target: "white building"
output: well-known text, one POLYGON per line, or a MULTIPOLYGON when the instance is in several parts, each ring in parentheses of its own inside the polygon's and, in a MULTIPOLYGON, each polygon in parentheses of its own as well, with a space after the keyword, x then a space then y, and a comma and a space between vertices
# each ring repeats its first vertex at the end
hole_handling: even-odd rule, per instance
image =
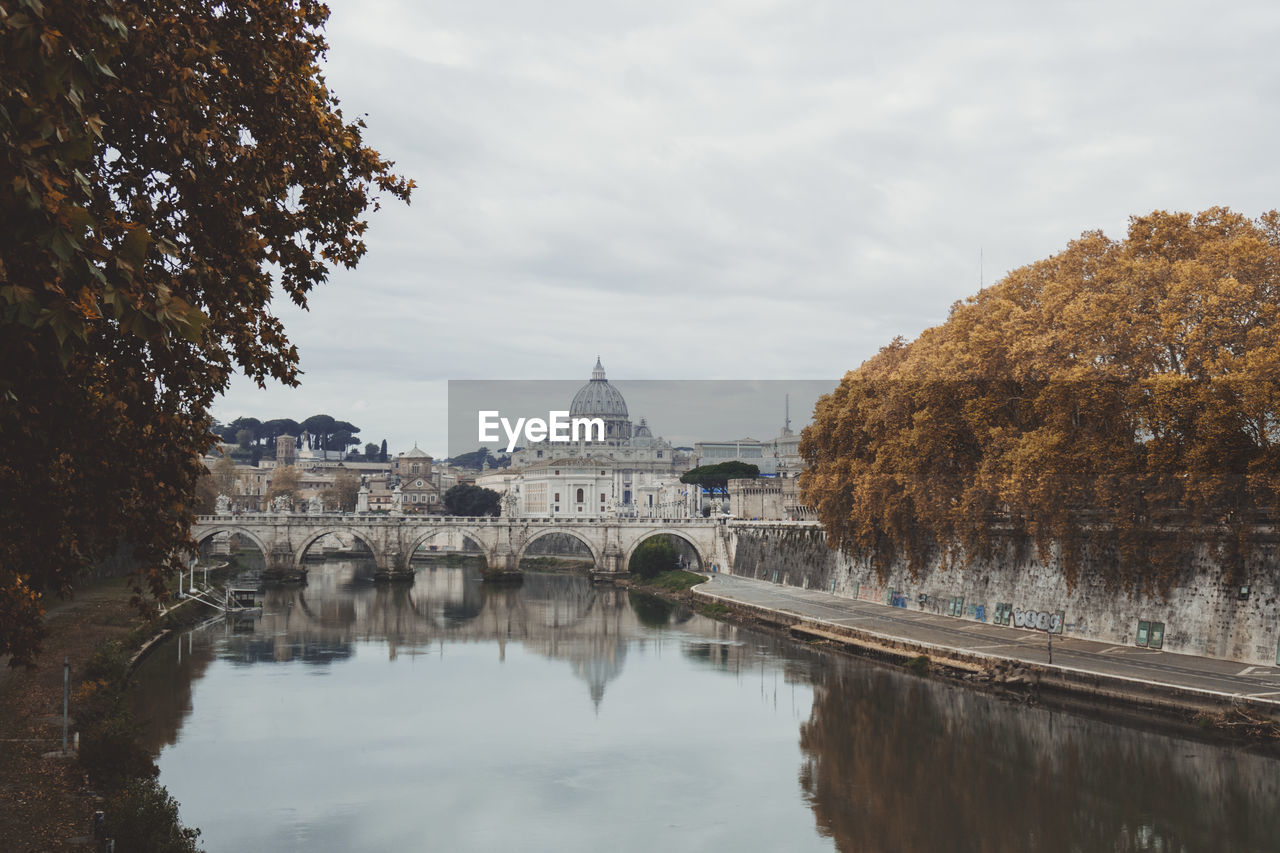
POLYGON ((605 427, 604 441, 538 442, 515 451, 509 472, 489 478, 486 486, 497 489, 504 486, 510 497, 503 502, 509 513, 530 516, 552 515, 593 516, 609 515, 681 517, 688 514, 687 489, 678 482, 680 474, 690 467, 690 457, 653 433, 645 418, 633 426, 624 396, 607 379, 599 359, 588 382, 577 391, 569 407, 569 418, 601 418, 605 427))
POLYGON ((776 470, 771 447, 766 454, 766 443, 754 438, 746 437, 724 441, 696 442, 694 452, 697 467, 736 461, 756 465, 762 474, 773 474, 776 470))
POLYGON ((519 481, 521 514, 528 516, 548 516, 599 517, 612 514, 614 507, 614 478, 611 468, 604 459, 565 458, 538 463, 523 470, 519 481))

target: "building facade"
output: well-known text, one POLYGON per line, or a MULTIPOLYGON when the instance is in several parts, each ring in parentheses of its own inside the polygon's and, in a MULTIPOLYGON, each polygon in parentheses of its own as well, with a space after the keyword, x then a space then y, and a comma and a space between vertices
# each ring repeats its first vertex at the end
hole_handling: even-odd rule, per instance
POLYGON ((400 454, 394 460, 392 472, 401 494, 401 510, 408 514, 445 513, 443 494, 433 470, 433 458, 415 445, 410 451, 400 454))
POLYGON ((655 434, 645 418, 634 424, 622 393, 608 381, 602 364, 598 359, 589 379, 575 394, 569 406, 570 418, 600 418, 604 425, 604 440, 567 442, 541 441, 516 450, 507 473, 487 478, 492 489, 506 488, 504 506, 509 514, 532 516, 552 515, 593 516, 614 515, 631 516, 664 514, 673 517, 689 514, 687 500, 676 507, 672 496, 680 474, 691 466, 691 457, 655 434))

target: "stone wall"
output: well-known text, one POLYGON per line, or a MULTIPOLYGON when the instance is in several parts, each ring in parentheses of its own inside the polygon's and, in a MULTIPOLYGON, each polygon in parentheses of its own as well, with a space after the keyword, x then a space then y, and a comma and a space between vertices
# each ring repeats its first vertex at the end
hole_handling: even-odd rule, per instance
POLYGON ((798 477, 779 476, 764 478, 737 478, 728 480, 727 486, 730 502, 729 513, 738 519, 755 520, 811 520, 815 517, 810 508, 801 503, 798 477))
POLYGON ((1111 591, 1099 580, 1082 577, 1070 588, 1055 558, 1042 563, 1033 551, 1019 558, 1011 554, 991 561, 976 561, 962 569, 931 566, 915 578, 898 566, 883 580, 864 562, 854 561, 827 548, 825 532, 816 526, 734 525, 733 574, 885 604, 1032 629, 1129 646, 1162 642, 1163 650, 1229 659, 1257 665, 1277 665, 1280 652, 1280 580, 1274 543, 1263 544, 1246 560, 1243 573, 1250 587, 1244 598, 1239 585, 1229 585, 1205 546, 1194 549, 1184 579, 1164 597, 1154 591, 1136 594, 1111 591), (1138 642, 1140 622, 1148 623, 1145 643, 1138 642), (1162 627, 1162 638, 1152 629, 1162 627))

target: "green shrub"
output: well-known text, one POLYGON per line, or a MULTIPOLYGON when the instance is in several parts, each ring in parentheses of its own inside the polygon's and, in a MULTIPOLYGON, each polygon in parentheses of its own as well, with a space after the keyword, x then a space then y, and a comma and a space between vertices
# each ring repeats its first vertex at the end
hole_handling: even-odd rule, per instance
POLYGON ((642 543, 633 554, 629 563, 629 571, 643 578, 653 578, 663 572, 678 569, 679 552, 675 545, 663 538, 652 538, 642 543))
POLYGON ((100 719, 86 725, 82 728, 79 761, 94 782, 105 787, 113 787, 126 784, 126 780, 136 777, 153 778, 158 771, 148 752, 139 744, 137 727, 127 709, 116 706, 100 719))
POLYGON ((179 819, 177 801, 153 778, 136 779, 127 784, 108 800, 104 809, 107 835, 115 839, 115 849, 132 853, 199 853, 200 849, 196 843, 200 830, 182 826, 179 819))
POLYGON ((925 676, 929 673, 931 663, 929 657, 924 655, 920 655, 906 661, 905 664, 907 671, 920 676, 925 676))
POLYGON ((104 681, 110 684, 123 683, 127 673, 129 657, 122 645, 115 641, 110 641, 97 648, 87 662, 82 676, 85 681, 104 681))

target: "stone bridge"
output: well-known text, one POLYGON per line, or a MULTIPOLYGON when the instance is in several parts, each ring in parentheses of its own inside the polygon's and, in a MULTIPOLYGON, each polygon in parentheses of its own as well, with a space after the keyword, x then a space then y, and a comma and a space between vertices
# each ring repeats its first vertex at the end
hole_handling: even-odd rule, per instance
POLYGON ((610 519, 403 516, 338 513, 299 514, 289 513, 199 516, 191 532, 197 544, 222 533, 242 536, 260 547, 269 574, 287 576, 302 571, 304 555, 313 544, 332 533, 353 537, 368 546, 376 563, 379 578, 412 577, 410 560, 417 549, 442 534, 454 534, 474 544, 483 554, 491 571, 516 571, 532 543, 547 534, 562 533, 579 540, 589 551, 597 573, 625 573, 632 555, 641 542, 664 533, 685 541, 697 555, 702 567, 730 565, 731 549, 729 529, 723 520, 678 518, 610 519))

